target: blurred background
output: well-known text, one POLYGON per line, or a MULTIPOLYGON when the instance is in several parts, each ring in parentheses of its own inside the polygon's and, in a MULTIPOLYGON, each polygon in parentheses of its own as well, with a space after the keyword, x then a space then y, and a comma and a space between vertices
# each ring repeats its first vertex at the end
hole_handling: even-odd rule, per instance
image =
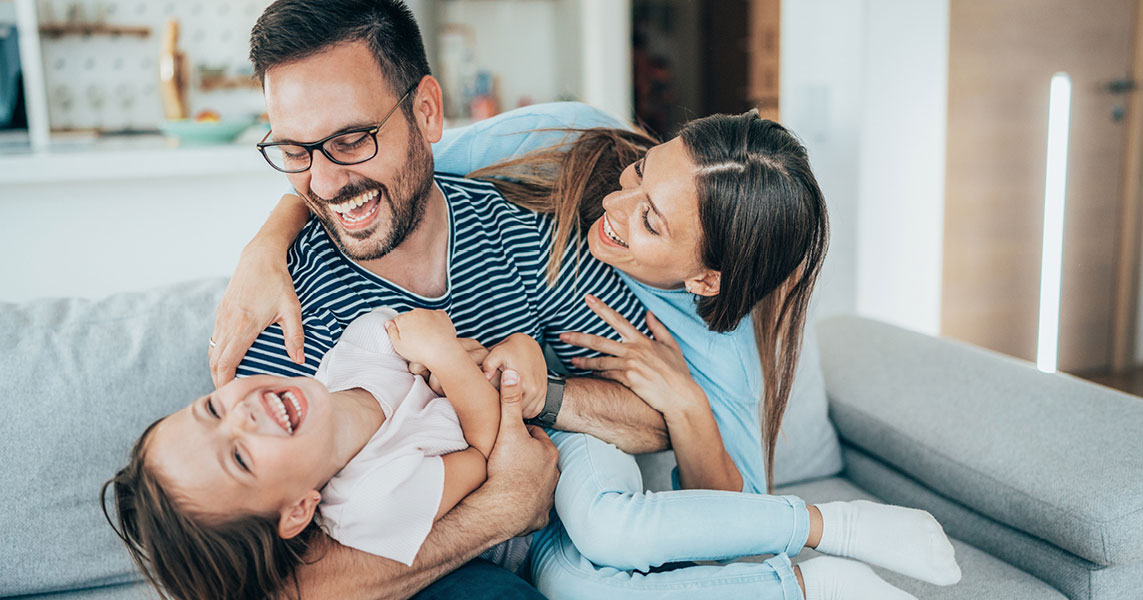
MULTIPOLYGON (((855 312, 929 333, 942 334, 1132 391, 1143 393, 1143 325, 1140 289, 1140 188, 1143 175, 1143 14, 1139 0, 456 0, 412 0, 436 76, 444 87, 448 125, 461 125, 530 103, 581 99, 668 137, 691 117, 756 108, 803 138, 831 209, 832 245, 816 301, 816 316, 855 312)), ((252 145, 266 132, 263 101, 247 59, 248 32, 266 0, 0 0, 0 302, 61 295, 93 297, 230 272, 241 249, 288 186, 283 176, 268 168, 252 145)))

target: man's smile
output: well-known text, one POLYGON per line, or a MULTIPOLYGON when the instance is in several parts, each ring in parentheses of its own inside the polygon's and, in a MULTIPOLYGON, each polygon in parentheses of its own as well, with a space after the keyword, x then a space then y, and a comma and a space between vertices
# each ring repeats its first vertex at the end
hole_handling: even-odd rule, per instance
POLYGON ((362 193, 342 203, 327 205, 335 213, 342 226, 348 230, 362 229, 371 225, 375 218, 379 204, 380 189, 374 189, 362 193))

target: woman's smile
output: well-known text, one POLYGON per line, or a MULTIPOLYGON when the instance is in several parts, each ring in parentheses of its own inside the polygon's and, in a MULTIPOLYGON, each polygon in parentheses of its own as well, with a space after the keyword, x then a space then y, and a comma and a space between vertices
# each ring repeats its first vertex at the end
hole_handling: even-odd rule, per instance
POLYGON ((602 224, 600 228, 601 236, 605 243, 609 243, 622 248, 629 248, 627 242, 617 234, 606 212, 601 219, 602 224))

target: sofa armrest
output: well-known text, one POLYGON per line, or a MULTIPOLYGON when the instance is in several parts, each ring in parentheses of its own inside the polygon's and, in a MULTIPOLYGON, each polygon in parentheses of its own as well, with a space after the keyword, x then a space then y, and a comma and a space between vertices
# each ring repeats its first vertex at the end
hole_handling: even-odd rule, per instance
POLYGON ((1120 564, 1143 559, 1143 400, 1065 375, 1041 373, 1029 363, 950 340, 936 338, 858 317, 836 317, 819 324, 819 338, 832 418, 842 439, 887 462, 934 491, 1001 522, 1048 541, 1100 565, 1120 564))

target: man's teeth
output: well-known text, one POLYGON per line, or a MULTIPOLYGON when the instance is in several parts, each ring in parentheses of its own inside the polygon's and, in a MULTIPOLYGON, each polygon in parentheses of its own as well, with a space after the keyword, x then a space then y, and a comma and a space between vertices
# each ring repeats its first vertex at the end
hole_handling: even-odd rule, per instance
POLYGON ((334 211, 348 218, 348 213, 352 210, 368 202, 377 197, 380 191, 375 189, 361 194, 345 202, 338 204, 331 204, 330 208, 334 211))
POLYGON ((614 232, 609 219, 605 215, 603 221, 603 228, 605 233, 611 240, 624 247, 627 247, 627 243, 614 232))

